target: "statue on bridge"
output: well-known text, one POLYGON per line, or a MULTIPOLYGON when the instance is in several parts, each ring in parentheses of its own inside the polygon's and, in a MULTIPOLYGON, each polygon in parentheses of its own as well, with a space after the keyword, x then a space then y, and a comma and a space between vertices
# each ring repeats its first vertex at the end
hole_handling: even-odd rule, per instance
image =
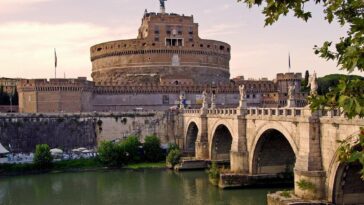
POLYGON ((202 98, 203 100, 202 105, 202 109, 208 109, 207 97, 208 95, 205 89, 202 94, 202 98))
POLYGON ((185 93, 183 92, 181 92, 179 98, 179 109, 184 109, 186 107, 187 103, 186 102, 185 93))
POLYGON ((317 94, 318 85, 317 80, 317 76, 315 71, 309 79, 309 81, 307 87, 310 87, 310 95, 312 96, 316 96, 317 94))
POLYGON ((159 0, 160 2, 160 11, 161 13, 165 13, 165 1, 168 1, 166 0, 159 0))
POLYGON ((240 97, 241 102, 242 101, 246 99, 246 92, 245 85, 240 85, 239 87, 240 97))
POLYGON ((296 87, 293 83, 293 85, 290 85, 288 89, 288 99, 293 99, 295 94, 296 87))
POLYGON ((211 98, 211 109, 216 109, 216 94, 212 93, 211 98))

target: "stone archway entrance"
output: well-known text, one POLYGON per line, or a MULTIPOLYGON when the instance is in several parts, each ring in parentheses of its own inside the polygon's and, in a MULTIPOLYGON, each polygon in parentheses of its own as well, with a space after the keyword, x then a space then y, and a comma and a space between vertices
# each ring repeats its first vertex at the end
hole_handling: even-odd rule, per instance
POLYGON ((286 138, 282 133, 277 130, 273 129, 269 129, 262 134, 259 139, 256 145, 253 157, 252 166, 253 170, 253 174, 275 174, 284 173, 293 175, 293 170, 296 157, 294 152, 290 144, 286 138))
POLYGON ((215 132, 213 136, 211 150, 211 159, 214 160, 230 160, 230 154, 232 142, 232 136, 228 128, 224 125, 220 125, 216 128, 215 132))
POLYGON ((198 130, 199 131, 197 126, 196 123, 192 122, 193 123, 190 123, 187 131, 186 138, 186 151, 189 153, 195 153, 195 145, 197 138, 198 134, 198 130))
POLYGON ((334 199, 333 200, 336 205, 353 205, 364 204, 364 181, 360 178, 360 174, 361 166, 358 162, 353 164, 341 164, 338 169, 336 175, 335 180, 334 191, 333 195, 334 199))

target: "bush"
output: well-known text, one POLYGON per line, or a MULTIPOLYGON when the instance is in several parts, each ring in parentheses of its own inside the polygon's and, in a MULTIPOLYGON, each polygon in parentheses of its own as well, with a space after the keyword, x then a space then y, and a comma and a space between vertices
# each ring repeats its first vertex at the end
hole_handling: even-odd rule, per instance
POLYGON ((126 161, 125 161, 126 163, 135 162, 140 162, 141 160, 139 149, 139 148, 141 145, 141 144, 137 137, 133 136, 129 136, 126 140, 123 141, 118 144, 118 150, 119 148, 121 153, 122 151, 124 157, 126 161))
POLYGON ((120 147, 112 142, 108 141, 110 142, 102 141, 98 149, 98 156, 100 160, 104 165, 114 167, 121 166, 124 162, 124 157, 123 159, 124 154, 121 150, 120 147))
POLYGON ((180 161, 180 159, 182 155, 181 151, 178 149, 173 149, 172 151, 171 149, 167 156, 166 160, 167 164, 169 164, 173 167, 179 163, 180 161))
POLYGON ((169 145, 168 143, 168 148, 167 153, 168 153, 172 150, 178 149, 179 151, 179 146, 178 145, 174 143, 170 143, 169 145))
POLYGON ((220 173, 220 171, 218 167, 217 166, 216 162, 212 162, 212 164, 208 171, 208 174, 210 182, 214 185, 217 185, 219 181, 220 173))
POLYGON ((53 158, 50 151, 50 147, 46 144, 39 144, 41 145, 36 145, 36 148, 34 157, 33 161, 35 165, 39 168, 44 169, 50 168, 52 166, 52 162, 53 158))
POLYGON ((298 182, 296 182, 299 188, 304 191, 309 191, 314 192, 316 191, 316 187, 313 183, 303 179, 299 180, 298 182))
POLYGON ((160 140, 158 137, 154 136, 147 136, 145 139, 144 145, 143 145, 145 157, 146 161, 153 162, 158 162, 162 160, 163 158, 163 153, 161 147, 160 140))

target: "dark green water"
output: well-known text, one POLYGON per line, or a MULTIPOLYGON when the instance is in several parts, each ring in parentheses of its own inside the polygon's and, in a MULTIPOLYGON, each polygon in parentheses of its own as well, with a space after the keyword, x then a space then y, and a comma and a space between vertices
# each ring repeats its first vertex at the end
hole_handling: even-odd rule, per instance
POLYGON ((227 204, 236 205, 265 205, 268 189, 221 190, 210 185, 205 172, 187 172, 175 173, 170 171, 158 170, 145 170, 137 171, 125 170, 123 171, 117 171, 51 174, 26 176, 5 178, 0 178, 0 205, 119 205, 136 205, 140 204, 161 205, 172 205, 176 204, 187 205, 203 205, 214 204, 223 205, 227 204))

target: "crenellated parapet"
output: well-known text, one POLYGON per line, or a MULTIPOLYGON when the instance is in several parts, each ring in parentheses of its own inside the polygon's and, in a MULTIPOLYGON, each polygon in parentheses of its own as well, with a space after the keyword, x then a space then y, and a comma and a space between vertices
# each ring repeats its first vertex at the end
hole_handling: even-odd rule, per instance
POLYGON ((26 79, 19 81, 17 88, 19 92, 19 112, 28 113, 32 113, 43 112, 47 113, 58 112, 83 112, 90 111, 92 106, 89 102, 91 101, 92 95, 94 88, 94 83, 84 78, 78 78, 76 79, 50 79, 49 81, 46 79, 38 79, 26 80, 26 79))

